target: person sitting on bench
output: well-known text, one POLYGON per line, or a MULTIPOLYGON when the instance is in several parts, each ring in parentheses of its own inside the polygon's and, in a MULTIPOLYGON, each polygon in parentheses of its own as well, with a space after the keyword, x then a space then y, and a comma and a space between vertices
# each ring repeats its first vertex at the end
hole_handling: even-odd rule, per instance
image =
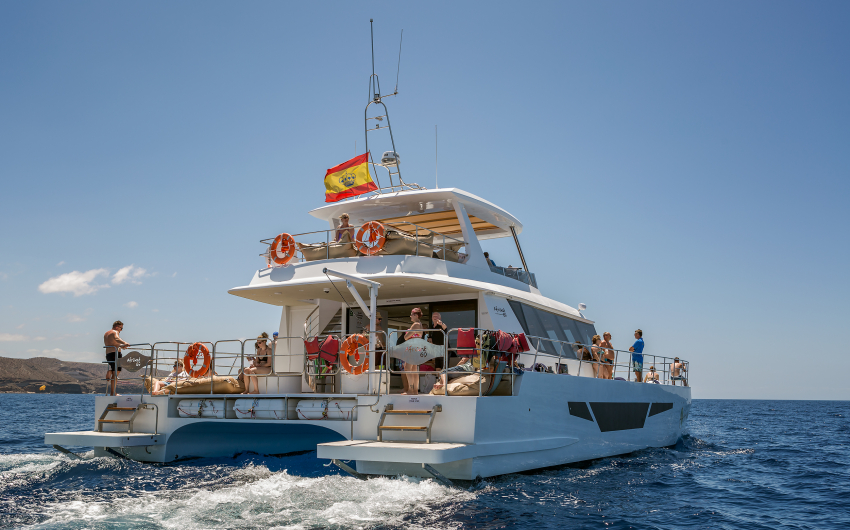
POLYGON ((659 383, 659 375, 656 371, 654 366, 651 366, 645 378, 644 383, 659 383))
POLYGON ((179 360, 173 364, 173 370, 165 379, 161 380, 153 379, 153 385, 151 391, 152 395, 159 395, 163 393, 163 388, 168 385, 177 381, 189 379, 189 375, 184 369, 183 362, 179 360))

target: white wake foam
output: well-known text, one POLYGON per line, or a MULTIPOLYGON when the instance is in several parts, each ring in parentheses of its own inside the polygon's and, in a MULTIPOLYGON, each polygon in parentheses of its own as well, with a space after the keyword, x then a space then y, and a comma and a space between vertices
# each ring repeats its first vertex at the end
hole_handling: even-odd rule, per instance
POLYGON ((473 499, 474 493, 444 487, 432 481, 404 477, 396 479, 376 478, 365 481, 338 475, 313 478, 294 476, 285 471, 272 473, 264 466, 248 466, 230 476, 238 483, 211 490, 196 487, 170 491, 146 492, 105 500, 97 500, 81 495, 77 498, 44 506, 41 512, 49 518, 33 528, 78 528, 122 526, 176 528, 182 530, 218 528, 348 528, 367 528, 379 525, 406 527, 405 518, 413 514, 426 517, 437 507, 473 499))

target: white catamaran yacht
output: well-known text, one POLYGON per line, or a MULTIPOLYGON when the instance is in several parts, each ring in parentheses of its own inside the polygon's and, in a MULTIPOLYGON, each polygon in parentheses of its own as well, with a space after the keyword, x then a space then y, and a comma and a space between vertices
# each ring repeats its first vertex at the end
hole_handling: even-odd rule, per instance
POLYGON ((644 448, 674 445, 683 432, 691 402, 690 387, 674 384, 673 375, 687 375, 687 364, 644 352, 644 376, 653 364, 659 376, 657 382, 636 382, 629 352, 603 349, 593 344, 595 326, 580 310, 544 296, 526 264, 519 241, 524 226, 512 213, 471 193, 455 188, 428 189, 404 182, 384 101, 374 73, 370 79, 372 97, 366 108, 366 155, 370 138, 383 133, 391 148, 377 161, 362 156, 327 172, 328 194, 360 186, 358 179, 377 182, 379 167, 384 180, 363 193, 318 207, 308 213, 327 224, 328 229, 302 234, 283 234, 262 241, 262 266, 246 285, 232 288, 228 293, 280 308, 280 325, 265 362, 271 370, 256 370, 259 394, 242 395, 248 380, 237 376, 257 358, 256 339, 136 344, 119 361, 128 377, 158 378, 180 358, 191 378, 163 381, 164 392, 96 397, 92 431, 45 434, 45 442, 67 453, 66 446, 93 446, 97 455, 111 454, 145 462, 169 462, 184 458, 230 456, 243 451, 277 455, 312 450, 354 475, 404 475, 467 480, 623 454, 644 448), (483 255, 482 241, 510 237, 515 243, 523 268, 497 267, 483 255), (410 335, 412 309, 420 308, 423 331, 410 335), (464 364, 441 386, 438 370, 464 364), (348 214, 351 225, 340 227, 342 213, 348 214), (442 325, 431 324, 434 313, 439 313, 442 325))

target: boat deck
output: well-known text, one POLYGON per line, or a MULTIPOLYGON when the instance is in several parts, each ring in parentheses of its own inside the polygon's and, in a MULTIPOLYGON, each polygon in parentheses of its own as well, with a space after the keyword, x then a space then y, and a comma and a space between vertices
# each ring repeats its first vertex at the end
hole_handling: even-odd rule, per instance
POLYGON ((410 462, 430 464, 442 464, 471 458, 521 452, 538 451, 559 448, 574 444, 579 440, 573 437, 554 437, 512 441, 484 443, 448 443, 442 442, 422 443, 400 442, 379 442, 372 440, 353 440, 317 444, 317 457, 325 459, 350 460, 364 460, 376 462, 410 462))

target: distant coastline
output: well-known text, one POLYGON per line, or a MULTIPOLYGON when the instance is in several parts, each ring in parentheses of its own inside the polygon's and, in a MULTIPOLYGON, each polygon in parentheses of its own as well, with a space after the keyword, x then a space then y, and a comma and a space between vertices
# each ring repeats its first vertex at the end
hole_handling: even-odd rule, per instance
MULTIPOLYGON (((104 394, 106 387, 106 365, 99 363, 70 362, 48 357, 38 357, 27 359, 0 357, 0 394, 104 394)), ((142 391, 143 384, 135 383, 120 383, 118 393, 137 393, 142 391)), ((121 374, 126 377, 129 372, 125 371, 121 374)), ((134 379, 139 374, 133 374, 134 379)))

